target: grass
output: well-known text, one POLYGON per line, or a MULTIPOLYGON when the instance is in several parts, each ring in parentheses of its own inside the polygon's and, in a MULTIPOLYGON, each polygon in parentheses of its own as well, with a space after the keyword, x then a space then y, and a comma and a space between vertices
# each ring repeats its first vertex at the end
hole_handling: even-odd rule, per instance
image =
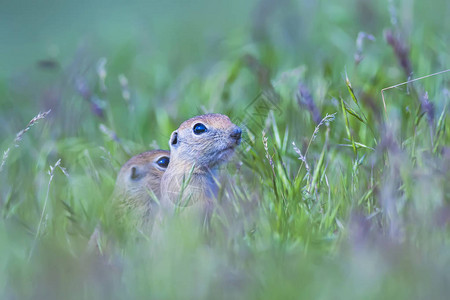
MULTIPOLYGON (((389 89, 382 89, 450 68, 448 2, 436 0, 430 5, 418 1, 376 2, 348 0, 330 3, 252 1, 241 6, 233 1, 227 6, 196 1, 192 9, 180 3, 173 6, 139 3, 119 14, 119 6, 95 2, 93 11, 110 9, 120 21, 104 18, 94 22, 85 15, 80 28, 74 20, 74 34, 61 34, 45 25, 55 44, 62 43, 60 55, 48 50, 36 64, 19 65, 13 56, 0 79, 0 144, 2 156, 0 171, 0 298, 5 299, 121 299, 125 298, 250 299, 296 298, 301 299, 446 299, 449 292, 450 240, 450 148, 449 93, 450 71, 389 89), (224 168, 218 208, 206 233, 184 218, 167 223, 163 240, 153 241, 146 233, 118 222, 110 198, 119 167, 132 155, 154 148, 167 149, 170 135, 184 119, 206 112, 224 113, 244 129, 243 141, 234 159, 224 168), (63 41, 86 38, 97 42, 70 48, 63 41), (92 25, 92 33, 78 34, 78 29, 92 25), (155 16, 167 12, 168 19, 155 16)), ((31 58, 41 50, 34 40, 28 43, 31 58)), ((9 48, 25 43, 18 37, 11 38, 9 48)), ((8 8, 18 14, 21 10, 11 4, 8 8)), ((59 13, 76 8, 61 6, 59 13)), ((36 25, 23 23, 23 31, 36 25)))

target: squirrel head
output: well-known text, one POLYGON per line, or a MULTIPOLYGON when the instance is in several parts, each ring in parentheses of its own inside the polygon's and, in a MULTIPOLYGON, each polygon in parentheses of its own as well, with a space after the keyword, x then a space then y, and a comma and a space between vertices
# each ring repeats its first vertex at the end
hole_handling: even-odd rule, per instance
POLYGON ((236 146, 240 144, 242 131, 237 125, 233 124, 227 116, 220 114, 206 114, 194 117, 182 123, 178 129, 172 133, 169 143, 171 154, 171 160, 176 163, 180 162, 189 163, 200 168, 213 168, 228 160, 233 154, 236 146))
POLYGON ((167 168, 170 160, 170 152, 163 150, 154 150, 152 151, 148 151, 137 155, 133 157, 123 165, 118 175, 117 184, 122 192, 131 196, 149 196, 149 190, 153 191, 158 198, 160 194, 160 181, 163 174, 167 168))

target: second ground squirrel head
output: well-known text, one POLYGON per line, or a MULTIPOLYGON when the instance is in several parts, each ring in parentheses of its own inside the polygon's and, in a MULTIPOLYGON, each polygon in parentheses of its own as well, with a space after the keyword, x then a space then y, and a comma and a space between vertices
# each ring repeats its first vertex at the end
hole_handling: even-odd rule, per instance
POLYGON ((151 190, 159 199, 160 195, 160 184, 161 178, 169 163, 170 152, 163 150, 154 150, 150 151, 144 152, 133 157, 122 166, 117 177, 115 189, 114 193, 114 197, 118 198, 124 205, 134 207, 150 204, 151 200, 151 190))
POLYGON ((171 160, 176 164, 182 163, 190 166, 195 165, 196 168, 202 168, 211 169, 228 160, 234 152, 234 148, 240 144, 242 131, 237 125, 233 124, 227 116, 220 114, 206 114, 194 117, 182 123, 177 130, 172 133, 169 143, 171 151, 171 160))
POLYGON ((147 229, 150 228, 158 208, 156 200, 160 198, 160 185, 161 179, 169 163, 170 152, 163 150, 154 150, 141 153, 128 160, 121 168, 117 177, 115 187, 113 194, 113 202, 116 207, 116 211, 119 223, 131 225, 131 228, 147 229), (125 219, 127 222, 122 223, 125 219))

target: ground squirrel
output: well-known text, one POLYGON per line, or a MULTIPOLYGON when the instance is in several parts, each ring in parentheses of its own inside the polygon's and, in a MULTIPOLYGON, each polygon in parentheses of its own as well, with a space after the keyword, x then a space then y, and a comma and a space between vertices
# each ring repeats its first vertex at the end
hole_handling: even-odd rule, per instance
POLYGON ((163 150, 154 150, 141 153, 133 157, 122 166, 117 177, 115 188, 113 194, 113 198, 119 206, 120 214, 127 214, 131 213, 136 224, 143 225, 150 221, 157 208, 155 198, 160 199, 160 184, 161 178, 169 163, 169 158, 170 152, 163 150))
POLYGON ((199 210, 203 212, 211 207, 211 202, 217 195, 218 190, 217 179, 217 173, 219 165, 227 161, 233 154, 236 146, 240 144, 242 131, 237 125, 233 124, 227 116, 219 114, 208 114, 194 117, 182 123, 178 129, 172 133, 169 141, 170 149, 170 163, 161 180, 161 202, 167 209, 174 209, 179 207, 199 210))
MULTIPOLYGON (((136 229, 140 232, 150 232, 156 215, 157 215, 158 207, 156 201, 160 196, 160 180, 169 163, 169 158, 170 152, 163 150, 154 150, 141 153, 128 160, 121 168, 117 176, 114 190, 112 196, 112 203, 113 219, 114 225, 120 225, 116 229, 115 238, 128 238, 130 235, 130 230, 136 229)), ((88 251, 94 251, 100 255, 104 255, 104 251, 109 252, 107 249, 111 249, 110 240, 106 239, 106 243, 102 238, 104 234, 100 224, 98 224, 91 236, 88 243, 88 251)))

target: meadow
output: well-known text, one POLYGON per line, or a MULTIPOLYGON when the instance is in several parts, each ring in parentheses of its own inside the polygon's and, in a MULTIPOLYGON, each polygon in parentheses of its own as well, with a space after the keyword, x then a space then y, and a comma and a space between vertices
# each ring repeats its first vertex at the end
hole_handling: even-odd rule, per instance
POLYGON ((450 2, 443 0, 421 1, 408 0, 270 1, 134 1, 125 5, 118 1, 93 1, 32 3, 24 1, 3 1, 0 16, 1 63, 0 78, 0 299, 448 299, 450 290, 450 76, 450 2), (133 155, 151 149, 168 149, 169 136, 181 122, 193 116, 211 112, 225 114, 243 129, 243 140, 233 159, 222 170, 222 188, 210 228, 201 230, 194 224, 175 219, 165 229, 163 242, 155 243, 144 231, 118 223, 111 197, 119 167, 133 155))

